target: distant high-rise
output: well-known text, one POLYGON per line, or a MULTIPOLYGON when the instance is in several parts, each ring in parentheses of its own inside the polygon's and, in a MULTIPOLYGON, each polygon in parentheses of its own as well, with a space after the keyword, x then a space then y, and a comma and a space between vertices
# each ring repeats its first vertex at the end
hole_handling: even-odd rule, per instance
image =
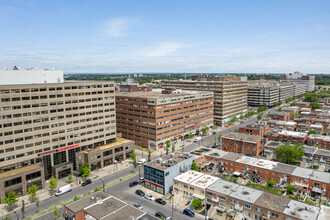
POLYGON ((230 121, 233 116, 239 117, 243 113, 247 111, 247 82, 246 77, 234 76, 205 77, 201 76, 192 76, 193 80, 182 80, 166 81, 162 81, 162 88, 176 88, 186 90, 209 91, 214 92, 214 122, 219 125, 222 126, 230 121))
POLYGON ((295 73, 291 73, 283 75, 280 76, 280 81, 283 82, 283 81, 290 82, 294 82, 297 84, 304 84, 305 86, 305 91, 313 91, 315 86, 315 76, 313 76, 301 73, 302 72, 293 72, 295 73))

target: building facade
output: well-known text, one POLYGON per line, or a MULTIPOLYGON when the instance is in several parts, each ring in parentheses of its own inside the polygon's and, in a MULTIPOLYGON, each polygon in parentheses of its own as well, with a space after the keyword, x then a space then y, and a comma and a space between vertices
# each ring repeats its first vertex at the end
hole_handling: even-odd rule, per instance
POLYGON ((181 140, 190 133, 194 133, 205 126, 209 127, 213 125, 213 92, 170 90, 155 90, 148 92, 120 92, 116 94, 117 132, 122 134, 122 137, 135 140, 137 144, 142 145, 151 149, 156 150, 164 148, 166 141, 176 142, 179 138, 181 140))
POLYGON ((216 77, 204 78, 202 77, 198 78, 197 76, 196 80, 190 80, 168 81, 162 81, 162 88, 176 88, 186 90, 209 91, 214 92, 214 122, 218 125, 222 126, 230 121, 233 116, 239 117, 243 113, 247 111, 247 81, 238 77, 218 77, 218 79, 223 81, 216 81, 216 77))

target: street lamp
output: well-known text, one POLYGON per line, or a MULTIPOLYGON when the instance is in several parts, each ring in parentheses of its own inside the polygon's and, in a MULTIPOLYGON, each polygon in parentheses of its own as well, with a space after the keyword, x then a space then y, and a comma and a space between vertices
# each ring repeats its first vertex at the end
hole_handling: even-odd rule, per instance
POLYGON ((102 180, 103 186, 103 192, 106 192, 105 187, 105 185, 104 180, 100 179, 101 182, 102 180))

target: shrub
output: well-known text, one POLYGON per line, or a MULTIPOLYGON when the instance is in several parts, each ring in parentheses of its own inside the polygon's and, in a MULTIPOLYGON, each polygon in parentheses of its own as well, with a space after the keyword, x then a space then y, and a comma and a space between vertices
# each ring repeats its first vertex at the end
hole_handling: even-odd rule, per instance
POLYGON ((192 206, 195 208, 193 209, 200 210, 202 209, 202 200, 200 199, 194 199, 192 203, 192 206))

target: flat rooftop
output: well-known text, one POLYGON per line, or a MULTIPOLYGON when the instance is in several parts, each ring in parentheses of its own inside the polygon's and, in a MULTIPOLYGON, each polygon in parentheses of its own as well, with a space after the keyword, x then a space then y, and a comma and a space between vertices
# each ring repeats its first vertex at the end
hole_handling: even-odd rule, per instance
POLYGON ((283 212, 286 215, 291 216, 298 219, 311 220, 316 220, 320 209, 319 207, 314 206, 301 202, 294 200, 290 200, 290 201, 287 206, 283 212))
POLYGON ((275 195, 271 193, 265 192, 256 200, 255 205, 266 209, 267 210, 271 210, 273 211, 282 213, 283 212, 290 201, 290 199, 286 197, 282 196, 275 195))
POLYGON ((231 161, 235 161, 243 156, 235 153, 229 152, 229 153, 223 156, 222 159, 231 161))
POLYGON ((204 174, 204 175, 194 180, 190 183, 190 185, 195 186, 202 189, 206 189, 207 188, 219 179, 220 178, 216 177, 210 175, 204 174))
POLYGON ((257 143, 261 141, 261 137, 259 136, 252 135, 240 133, 233 132, 229 132, 231 133, 228 133, 222 136, 222 139, 228 139, 240 141, 243 140, 243 142, 256 143, 257 143))
POLYGON ((190 170, 174 178, 174 180, 175 180, 185 183, 190 183, 195 180, 204 175, 205 174, 195 171, 190 170))
POLYGON ((287 112, 281 112, 275 111, 268 114, 271 115, 275 115, 280 116, 284 116, 290 114, 287 112))
POLYGON ((330 157, 330 150, 321 149, 317 149, 315 153, 315 154, 327 157, 330 157))
POLYGON ((319 124, 311 124, 310 126, 311 128, 322 129, 323 127, 323 125, 319 124))
POLYGON ((143 98, 145 98, 150 99, 148 98, 159 99, 170 98, 183 96, 201 94, 207 94, 212 93, 214 92, 206 91, 200 91, 186 90, 182 90, 178 93, 162 94, 162 90, 151 90, 153 91, 149 91, 143 92, 144 91, 132 92, 116 92, 116 96, 121 97, 143 98))
POLYGON ((296 168, 296 166, 286 164, 282 163, 277 163, 277 164, 275 167, 274 166, 272 170, 284 173, 290 174, 294 173, 293 172, 296 168))
POLYGON ((300 167, 296 167, 294 171, 293 170, 292 175, 300 177, 307 179, 309 179, 312 174, 314 170, 300 167))
POLYGON ((2 179, 5 178, 19 174, 21 174, 29 171, 33 171, 33 170, 42 168, 42 167, 41 163, 36 163, 38 164, 35 164, 27 166, 20 168, 5 172, 0 174, 0 178, 2 179))
POLYGON ((85 212, 97 219, 101 219, 101 218, 106 216, 111 213, 123 208, 123 207, 127 205, 127 204, 114 197, 109 197, 102 200, 101 201, 103 202, 97 202, 85 208, 84 209, 85 212))
POLYGON ((66 205, 64 205, 74 213, 76 213, 93 204, 95 204, 95 202, 97 199, 101 199, 102 200, 108 197, 109 197, 109 195, 101 191, 98 191, 98 192, 91 194, 76 201, 74 201, 66 205))
POLYGON ((254 124, 249 124, 242 127, 240 128, 253 129, 259 129, 257 130, 265 128, 267 126, 262 124, 252 123, 254 124))
POLYGON ((126 139, 119 137, 117 137, 116 140, 116 142, 105 145, 91 150, 80 151, 83 153, 91 154, 105 150, 110 149, 108 148, 113 148, 123 144, 130 143, 134 143, 134 141, 126 139))
POLYGON ((212 151, 206 155, 218 158, 221 158, 228 154, 230 152, 228 152, 221 150, 216 149, 212 149, 212 151))
POLYGON ((123 219, 121 220, 128 219, 136 219, 143 215, 144 213, 144 212, 140 210, 129 205, 124 206, 126 207, 120 208, 120 209, 115 211, 107 216, 101 219, 104 220, 118 220, 123 219))
POLYGON ((275 167, 277 166, 278 162, 271 161, 269 160, 259 159, 258 162, 257 162, 253 165, 256 167, 272 170, 275 167))
POLYGON ((328 220, 330 215, 330 207, 322 205, 321 205, 320 209, 321 207, 321 209, 319 213, 318 218, 317 220, 328 220))
POLYGON ((255 189, 243 186, 239 186, 238 188, 229 195, 230 197, 238 199, 245 202, 252 203, 252 204, 261 196, 263 192, 255 189))
POLYGON ((303 138, 307 136, 307 133, 303 132, 298 132, 292 131, 284 130, 280 132, 279 131, 279 135, 290 136, 303 138))
POLYGON ((304 148, 304 152, 308 154, 314 154, 317 150, 318 148, 310 146, 305 145, 303 146, 304 148))
POLYGON ((190 154, 177 152, 175 152, 164 156, 161 158, 156 159, 150 162, 145 164, 147 166, 152 167, 159 170, 165 170, 188 159, 196 156, 190 154))
POLYGON ((265 145, 266 148, 271 148, 275 149, 282 145, 284 143, 277 141, 268 141, 265 145))
POLYGON ((219 179, 207 188, 207 190, 211 190, 211 191, 224 195, 228 195, 238 188, 241 185, 239 185, 235 183, 230 182, 219 179))
POLYGON ((309 139, 317 139, 322 140, 326 138, 326 136, 315 134, 311 134, 307 137, 309 137, 309 139))
POLYGON ((314 170, 310 178, 312 180, 318 181, 330 184, 330 173, 328 172, 323 172, 315 170, 314 170))
POLYGON ((259 161, 259 160, 260 159, 246 156, 241 156, 240 158, 236 160, 236 162, 241 163, 248 165, 253 165, 259 161))

